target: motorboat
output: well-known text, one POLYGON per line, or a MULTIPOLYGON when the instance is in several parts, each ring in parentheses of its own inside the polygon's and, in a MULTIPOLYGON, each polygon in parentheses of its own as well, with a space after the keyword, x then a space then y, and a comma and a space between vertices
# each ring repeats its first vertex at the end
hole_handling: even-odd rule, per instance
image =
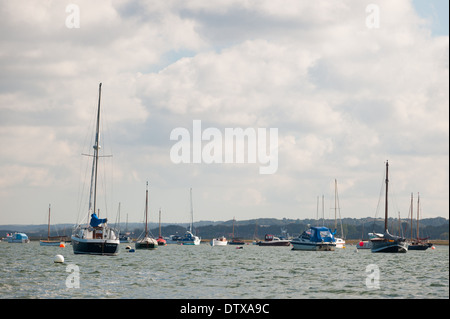
POLYGON ((8 243, 29 243, 30 241, 28 237, 25 233, 19 233, 17 232, 13 234, 7 234, 7 239, 8 243))
POLYGON ((265 236, 265 240, 263 241, 259 241, 257 244, 257 245, 262 246, 290 246, 291 243, 290 240, 285 239, 281 239, 271 234, 266 234, 265 236))
POLYGON ((228 242, 226 238, 223 236, 220 237, 212 239, 210 243, 212 247, 213 246, 226 246, 228 242))
POLYGON ((291 240, 292 250, 315 251, 334 251, 336 247, 336 241, 334 237, 334 233, 330 229, 326 227, 311 227, 305 231, 297 238, 291 240))
POLYGON ((178 244, 185 245, 200 245, 201 240, 200 237, 196 236, 191 233, 191 231, 186 231, 185 235, 183 236, 178 240, 178 244))
POLYGON ((336 248, 341 248, 341 249, 345 248, 345 240, 341 238, 335 238, 336 240, 336 248))

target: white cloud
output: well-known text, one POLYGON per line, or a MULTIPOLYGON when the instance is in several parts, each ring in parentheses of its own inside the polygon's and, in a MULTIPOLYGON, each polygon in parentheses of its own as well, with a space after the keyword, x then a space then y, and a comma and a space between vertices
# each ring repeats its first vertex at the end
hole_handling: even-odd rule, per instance
MULTIPOLYGON (((200 198, 197 219, 231 218, 230 207, 243 219, 278 214, 293 218, 303 218, 299 204, 315 211, 315 199, 336 177, 340 181, 342 198, 347 197, 348 209, 343 215, 365 218, 373 213, 367 209, 378 195, 378 176, 388 158, 401 180, 401 192, 419 191, 434 194, 430 216, 448 214, 448 36, 432 36, 427 22, 416 14, 409 0, 377 2, 380 9, 380 29, 368 29, 366 23, 368 1, 226 1, 222 2, 172 1, 143 3, 128 1, 74 1, 80 8, 80 29, 69 29, 65 26, 66 4, 56 1, 25 2, 19 1, 1 1, 0 23, 2 28, 0 56, 2 75, 0 82, 0 168, 3 173, 0 185, 2 219, 14 222, 14 218, 4 216, 4 211, 14 210, 14 203, 6 195, 21 187, 37 187, 40 179, 47 190, 53 185, 67 185, 78 179, 79 154, 96 111, 98 82, 103 82, 102 102, 107 133, 105 144, 113 143, 115 195, 134 212, 141 208, 131 203, 145 180, 151 179, 154 193, 161 186, 160 202, 169 202, 172 221, 186 215, 184 205, 172 200, 192 186, 200 198), (170 131, 177 127, 191 128, 193 119, 201 119, 206 127, 275 127, 279 129, 279 169, 274 176, 259 177, 257 164, 174 165, 169 159, 170 131), (416 184, 417 175, 428 176, 416 184), (437 176, 429 174, 430 164, 437 176)), ((74 221, 67 214, 60 219, 74 221)))

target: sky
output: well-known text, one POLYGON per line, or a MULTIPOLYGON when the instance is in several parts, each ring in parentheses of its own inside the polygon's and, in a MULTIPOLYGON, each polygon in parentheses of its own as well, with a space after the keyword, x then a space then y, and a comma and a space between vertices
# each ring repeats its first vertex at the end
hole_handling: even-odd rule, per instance
POLYGON ((194 220, 243 220, 257 218, 314 218, 319 214, 334 219, 336 179, 340 217, 360 218, 384 216, 378 209, 386 160, 389 164, 390 215, 408 218, 411 194, 420 194, 421 218, 449 217, 449 35, 448 0, 405 0, 275 1, 264 0, 214 1, 134 1, 128 0, 14 1, 0 0, 0 224, 45 224, 50 203, 53 223, 78 223, 86 217, 92 158, 81 154, 91 154, 99 83, 102 83, 100 145, 98 203, 101 216, 115 221, 120 205, 121 221, 139 222, 143 220, 146 184, 148 180, 150 221, 157 222, 159 209, 163 223, 190 221, 190 187, 192 191, 194 220), (267 144, 244 143, 244 162, 207 161, 209 146, 226 145, 225 131, 239 129, 257 133, 262 142, 262 132, 267 132, 267 144), (251 161, 246 157, 254 148, 278 164, 273 174, 261 174, 262 160, 251 161), (190 162, 177 163, 173 155, 192 149, 190 162), (192 141, 170 136, 173 130, 188 132, 192 141), (270 143, 269 129, 277 129, 277 139, 270 143), (201 123, 200 134, 195 133, 194 123, 201 123), (203 153, 194 154, 195 143, 203 153), (194 162, 193 156, 200 156, 200 162, 194 162), (194 142, 194 136, 204 137, 194 142))

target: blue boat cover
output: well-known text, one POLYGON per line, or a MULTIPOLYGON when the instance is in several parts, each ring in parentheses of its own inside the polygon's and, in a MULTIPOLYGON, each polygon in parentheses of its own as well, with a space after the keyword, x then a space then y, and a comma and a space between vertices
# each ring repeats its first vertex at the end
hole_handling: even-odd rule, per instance
POLYGON ((330 228, 324 227, 311 227, 311 241, 316 242, 335 242, 334 233, 335 235, 336 231, 332 232, 330 228))
POLYGON ((105 219, 99 219, 97 215, 95 214, 97 213, 93 213, 91 216, 90 226, 91 225, 93 227, 97 227, 102 223, 106 223, 107 221, 106 217, 105 219))
POLYGON ((22 233, 16 233, 15 235, 15 239, 20 240, 24 240, 28 239, 28 236, 26 234, 22 233))

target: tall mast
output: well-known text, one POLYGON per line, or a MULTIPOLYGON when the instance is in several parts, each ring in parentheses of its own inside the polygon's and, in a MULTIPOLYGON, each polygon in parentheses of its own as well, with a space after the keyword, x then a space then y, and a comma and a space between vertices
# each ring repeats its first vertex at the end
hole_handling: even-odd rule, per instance
POLYGON ((94 148, 93 165, 91 177, 90 195, 89 204, 89 211, 96 212, 96 203, 97 181, 97 175, 98 157, 98 152, 100 148, 99 141, 100 136, 99 135, 100 112, 101 93, 101 89, 102 83, 99 83, 99 97, 98 102, 97 119, 96 128, 95 143, 93 147, 94 148))
POLYGON ((411 200, 410 207, 411 223, 411 241, 412 243, 413 229, 413 193, 411 193, 411 200))
POLYGON ((322 195, 322 219, 323 225, 321 226, 324 226, 324 195, 322 195))
POLYGON ((50 237, 50 216, 51 204, 49 204, 49 208, 48 219, 48 241, 50 237))
POLYGON ((148 210, 148 182, 147 180, 146 187, 146 194, 145 211, 145 235, 147 238, 148 234, 147 220, 148 210))
POLYGON ((161 207, 159 210, 159 237, 161 237, 161 207))
POLYGON ((190 198, 191 214, 191 219, 190 232, 193 232, 193 210, 192 195, 192 188, 190 188, 190 198))
POLYGON ((335 209, 334 207, 335 213, 335 229, 337 229, 337 181, 335 178, 335 209))
POLYGON ((317 200, 316 211, 316 226, 319 226, 319 196, 317 196, 317 200))
POLYGON ((387 228, 388 218, 388 181, 389 183, 388 176, 388 167, 389 165, 387 160, 386 162, 386 177, 385 182, 386 186, 385 195, 385 232, 387 231, 388 227, 387 228))
POLYGON ((416 229, 417 233, 417 240, 419 240, 419 206, 420 208, 419 199, 419 194, 418 192, 417 208, 417 231, 416 229))
POLYGON ((96 200, 97 184, 97 180, 98 160, 98 152, 100 147, 99 144, 99 137, 100 139, 99 133, 100 113, 101 92, 101 88, 102 84, 101 82, 99 85, 99 92, 98 107, 97 118, 96 133, 96 137, 94 149, 95 170, 95 178, 94 199, 94 204, 93 209, 95 213, 96 210, 96 200))

